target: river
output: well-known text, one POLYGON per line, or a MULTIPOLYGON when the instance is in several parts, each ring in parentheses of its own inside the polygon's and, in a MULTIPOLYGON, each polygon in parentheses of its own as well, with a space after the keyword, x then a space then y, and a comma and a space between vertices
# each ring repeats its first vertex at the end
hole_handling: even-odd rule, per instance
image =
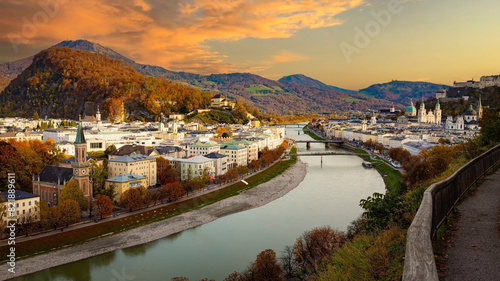
MULTIPOLYGON (((348 224, 359 216, 362 212, 358 202, 375 192, 384 193, 385 188, 383 180, 376 170, 363 168, 359 157, 351 156, 323 156, 323 162, 319 156, 310 157, 304 156, 301 160, 307 164, 307 175, 299 186, 281 198, 261 207, 223 217, 212 222, 153 242, 116 251, 20 277, 14 280, 133 280, 169 280, 173 277, 180 276, 188 277, 192 281, 208 278, 222 280, 233 271, 242 271, 254 260, 257 254, 266 249, 273 249, 279 257, 285 246, 294 244, 295 240, 306 230, 327 225, 342 231, 346 230, 348 224)), ((306 140, 311 138, 302 133, 299 128, 287 128, 286 132, 287 136, 298 140, 306 140)), ((310 151, 320 152, 325 150, 324 144, 311 144, 310 151)), ((299 152, 306 151, 305 144, 298 144, 299 152)), ((329 148, 326 150, 336 150, 339 148, 329 148)))

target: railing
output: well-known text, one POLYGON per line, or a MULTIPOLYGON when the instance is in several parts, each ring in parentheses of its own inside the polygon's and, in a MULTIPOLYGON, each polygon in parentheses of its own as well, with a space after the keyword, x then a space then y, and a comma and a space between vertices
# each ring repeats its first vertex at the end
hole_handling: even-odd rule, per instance
POLYGON ((474 159, 461 168, 448 178, 432 185, 425 192, 420 207, 408 231, 407 238, 405 261, 403 277, 403 281, 418 280, 438 280, 438 276, 432 246, 432 239, 435 238, 438 230, 445 221, 461 197, 481 178, 494 166, 500 162, 500 144, 491 149, 474 159))

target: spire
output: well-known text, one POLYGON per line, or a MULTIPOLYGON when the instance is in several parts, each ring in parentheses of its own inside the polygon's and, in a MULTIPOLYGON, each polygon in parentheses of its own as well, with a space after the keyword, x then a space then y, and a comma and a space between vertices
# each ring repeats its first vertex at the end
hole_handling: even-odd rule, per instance
POLYGON ((436 107, 440 107, 439 99, 437 99, 436 107))
POLYGON ((78 126, 76 138, 74 143, 77 144, 86 143, 82 126, 81 117, 80 118, 80 123, 79 121, 78 126))
POLYGON ((478 109, 482 107, 481 99, 481 95, 479 98, 478 104, 477 108, 478 106, 478 109))

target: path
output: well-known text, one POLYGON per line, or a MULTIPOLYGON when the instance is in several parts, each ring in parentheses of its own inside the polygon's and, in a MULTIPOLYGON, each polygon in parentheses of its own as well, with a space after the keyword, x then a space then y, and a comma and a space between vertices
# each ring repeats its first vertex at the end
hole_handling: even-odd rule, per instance
POLYGON ((486 177, 484 182, 480 185, 474 193, 467 198, 457 207, 459 216, 456 223, 456 233, 454 233, 455 239, 445 251, 448 256, 448 274, 442 280, 500 280, 500 217, 500 169, 493 174, 486 177))

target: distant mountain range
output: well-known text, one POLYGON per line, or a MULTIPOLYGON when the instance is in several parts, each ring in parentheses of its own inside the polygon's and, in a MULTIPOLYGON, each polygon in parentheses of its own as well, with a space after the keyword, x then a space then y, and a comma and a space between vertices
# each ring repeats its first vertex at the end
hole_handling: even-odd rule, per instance
MULTIPOLYGON (((173 72, 162 67, 140 64, 107 47, 85 40, 77 40, 75 41, 64 41, 54 46, 67 48, 101 54, 110 58, 122 61, 139 73, 150 76, 164 78, 174 83, 194 88, 203 92, 220 93, 238 101, 257 108, 263 112, 272 112, 280 114, 321 113, 327 113, 339 110, 366 110, 382 108, 389 108, 392 102, 398 108, 406 107, 410 98, 418 99, 432 96, 435 92, 448 86, 424 82, 395 81, 387 83, 373 85, 358 92, 329 85, 301 74, 287 76, 275 81, 251 73, 237 73, 204 75, 182 72, 173 72)), ((23 72, 22 79, 29 79, 34 77, 24 72, 33 62, 33 56, 10 63, 0 64, 0 91, 13 79, 23 72)), ((13 85, 8 86, 10 94, 16 92, 15 87, 19 87, 22 81, 18 81, 13 85)), ((84 97, 84 101, 95 101, 95 96, 104 95, 95 93, 84 97)), ((74 62, 84 63, 85 59, 95 59, 85 54, 78 53, 82 58, 74 62)), ((60 81, 47 81, 51 87, 59 87, 60 81)), ((108 92, 111 90, 102 88, 101 92, 108 92)), ((2 100, 7 101, 4 91, 2 100)), ((43 66, 33 66, 31 71, 37 68, 43 66)), ((155 112, 148 112, 151 116, 155 116, 155 112)), ((57 56, 58 51, 50 55, 57 56)), ((16 110, 16 108, 11 108, 7 111, 16 110)), ((57 90, 52 95, 58 95, 57 90)), ((43 71, 49 71, 45 67, 43 71)), ((66 50, 63 54, 68 55, 66 50)), ((38 110, 35 105, 34 110, 38 110)))

